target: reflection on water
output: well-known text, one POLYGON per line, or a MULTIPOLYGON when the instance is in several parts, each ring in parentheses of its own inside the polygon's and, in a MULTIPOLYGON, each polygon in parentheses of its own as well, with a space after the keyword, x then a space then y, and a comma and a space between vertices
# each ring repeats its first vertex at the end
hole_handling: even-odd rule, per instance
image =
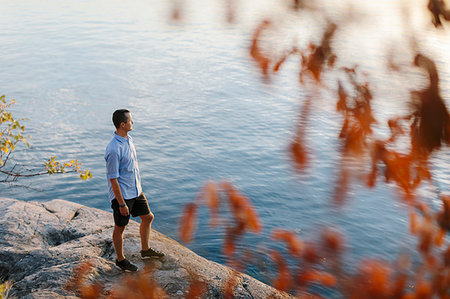
MULTIPOLYGON (((182 206, 194 199, 200 187, 209 179, 228 179, 250 197, 262 219, 264 230, 262 236, 249 236, 247 246, 265 239, 276 226, 297 231, 303 239, 313 236, 318 227, 334 224, 345 230, 349 241, 349 264, 366 255, 393 259, 402 248, 411 248, 415 241, 407 232, 407 219, 403 204, 397 200, 393 187, 380 184, 372 191, 357 185, 351 190, 352 200, 338 213, 329 206, 337 160, 337 142, 335 137, 340 125, 340 118, 334 111, 334 99, 317 99, 308 133, 315 166, 304 175, 296 174, 291 167, 286 148, 292 136, 300 100, 305 96, 296 81, 297 62, 289 61, 272 84, 263 84, 246 53, 254 22, 268 13, 262 8, 254 14, 241 12, 242 22, 232 26, 216 20, 220 7, 201 6, 206 12, 188 15, 185 25, 168 22, 169 9, 163 5, 141 1, 130 3, 97 0, 93 1, 31 3, 27 1, 2 1, 0 16, 0 66, 3 71, 0 80, 1 93, 18 100, 13 112, 19 117, 26 117, 27 131, 33 138, 32 147, 16 156, 22 162, 40 161, 52 155, 58 155, 60 159, 76 157, 94 174, 94 180, 82 182, 68 176, 34 178, 32 184, 44 192, 1 186, 1 196, 40 201, 62 198, 109 211, 103 154, 113 132, 111 114, 116 108, 127 107, 132 110, 135 122, 133 135, 138 153, 144 188, 156 217, 153 227, 175 239, 182 206)), ((350 25, 335 45, 345 59, 350 58, 368 72, 380 71, 374 79, 377 117, 386 119, 401 107, 400 102, 407 100, 403 91, 412 82, 420 82, 420 74, 411 73, 393 76, 382 71, 384 57, 376 40, 388 33, 401 34, 397 27, 380 27, 372 25, 365 28, 365 39, 351 39, 358 28, 350 25)), ((429 34, 427 29, 418 33, 424 37, 424 49, 434 54, 440 71, 443 96, 449 104, 450 97, 450 63, 446 49, 450 48, 448 33, 429 34)), ((223 233, 208 228, 208 212, 201 210, 198 237, 190 248, 208 258, 222 262, 221 245, 223 233)), ((433 159, 433 168, 437 171, 436 183, 444 193, 449 191, 449 150, 445 149, 433 159)), ((298 33, 313 36, 318 28, 310 24, 298 33)), ((433 201, 435 194, 425 187, 421 192, 433 201)), ((296 23, 294 17, 281 21, 296 23)))

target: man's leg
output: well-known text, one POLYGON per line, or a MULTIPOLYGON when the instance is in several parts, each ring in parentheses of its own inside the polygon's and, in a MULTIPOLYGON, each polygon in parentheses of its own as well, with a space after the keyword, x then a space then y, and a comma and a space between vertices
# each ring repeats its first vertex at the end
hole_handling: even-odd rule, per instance
MULTIPOLYGON (((114 221, 115 225, 114 227, 112 239, 113 239, 113 243, 117 257, 115 264, 121 269, 125 271, 130 271, 134 272, 138 270, 137 266, 130 263, 125 257, 123 251, 123 234, 126 227, 129 221, 129 215, 125 216, 121 216, 119 206, 117 200, 112 200, 112 207, 114 211, 113 216, 114 214, 114 221)), ((127 202, 127 204, 130 209, 130 206, 127 202)), ((132 209, 132 202, 131 207, 132 209)))
POLYGON ((151 210, 149 214, 140 216, 141 220, 140 229, 140 234, 142 250, 145 251, 149 249, 149 244, 151 228, 151 224, 154 218, 154 216, 151 210))
POLYGON ((165 255, 157 250, 152 249, 149 245, 150 236, 151 230, 151 226, 154 216, 150 209, 147 201, 144 194, 140 194, 142 195, 135 201, 132 212, 131 210, 132 215, 140 216, 141 220, 140 228, 141 246, 142 246, 141 255, 142 258, 151 257, 161 257, 165 255))
POLYGON ((134 272, 138 270, 138 267, 130 263, 125 257, 123 253, 123 233, 125 229, 126 226, 120 226, 116 225, 114 226, 113 237, 113 242, 115 250, 117 255, 116 266, 125 271, 129 271, 134 272))
POLYGON ((125 259, 125 257, 123 253, 123 233, 125 229, 126 226, 119 226, 115 225, 114 227, 112 239, 113 239, 113 243, 117 257, 117 261, 119 261, 119 262, 125 259))

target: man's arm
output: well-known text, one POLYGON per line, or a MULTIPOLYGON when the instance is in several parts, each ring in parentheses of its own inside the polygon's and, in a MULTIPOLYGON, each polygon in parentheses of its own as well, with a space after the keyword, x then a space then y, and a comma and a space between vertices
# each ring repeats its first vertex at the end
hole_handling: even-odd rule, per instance
MULTIPOLYGON (((118 182, 119 172, 119 155, 117 150, 108 146, 106 150, 105 156, 107 172, 107 176, 110 181, 112 190, 119 205, 120 206, 125 204, 125 200, 123 198, 120 186, 118 182)), ((119 207, 121 215, 125 216, 129 216, 129 211, 126 205, 123 207, 119 207)))
POLYGON ((116 199, 118 201, 119 205, 120 206, 125 205, 124 207, 120 207, 120 211, 121 215, 126 216, 130 215, 129 214, 129 210, 128 207, 125 203, 125 201, 123 198, 120 186, 118 182, 117 178, 113 178, 115 179, 110 179, 112 189, 116 199))

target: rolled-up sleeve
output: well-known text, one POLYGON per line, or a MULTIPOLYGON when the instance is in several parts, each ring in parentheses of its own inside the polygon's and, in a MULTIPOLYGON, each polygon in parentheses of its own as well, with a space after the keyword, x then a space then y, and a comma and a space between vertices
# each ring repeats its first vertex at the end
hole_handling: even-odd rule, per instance
POLYGON ((107 178, 110 179, 114 179, 119 177, 119 155, 117 151, 111 150, 113 151, 107 151, 105 155, 106 164, 107 172, 107 178))

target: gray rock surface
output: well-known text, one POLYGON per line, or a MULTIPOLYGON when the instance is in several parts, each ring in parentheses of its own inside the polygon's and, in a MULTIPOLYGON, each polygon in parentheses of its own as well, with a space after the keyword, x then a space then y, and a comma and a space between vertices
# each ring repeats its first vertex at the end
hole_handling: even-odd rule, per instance
MULTIPOLYGON (((15 298, 77 298, 77 294, 62 288, 73 275, 75 266, 89 259, 95 267, 89 274, 89 280, 100 282, 108 290, 122 282, 125 274, 114 266, 115 254, 111 239, 113 227, 112 213, 62 200, 53 200, 45 203, 27 202, 12 199, 0 198, 0 282, 9 281, 13 283, 9 296, 15 298)), ((195 278, 206 283, 208 291, 204 294, 203 298, 223 298, 223 291, 232 269, 201 257, 174 240, 152 229, 151 236, 151 246, 164 253, 165 257, 158 260, 152 260, 149 265, 152 270, 152 276, 164 290, 169 298, 184 298, 188 292, 190 281, 195 278)), ((234 293, 235 298, 291 298, 288 294, 280 292, 244 274, 239 274, 234 293)), ((124 250, 128 258, 142 269, 146 266, 140 257, 139 223, 131 220, 124 234, 124 250)))

